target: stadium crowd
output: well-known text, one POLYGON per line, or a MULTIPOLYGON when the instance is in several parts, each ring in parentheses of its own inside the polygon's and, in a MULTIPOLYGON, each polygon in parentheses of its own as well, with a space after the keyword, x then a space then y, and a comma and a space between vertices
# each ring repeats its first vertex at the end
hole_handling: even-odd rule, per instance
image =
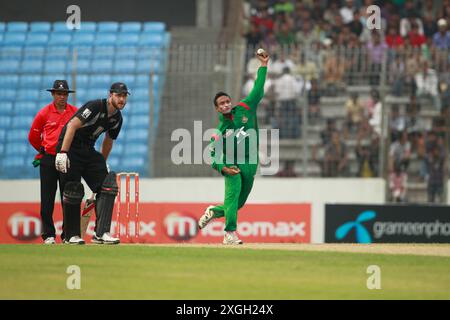
MULTIPOLYGON (((296 139, 302 136, 302 103, 308 101, 307 124, 312 125, 327 123, 320 134, 321 142, 314 148, 312 158, 320 165, 322 177, 347 177, 356 175, 362 177, 379 177, 380 139, 382 127, 382 101, 379 89, 383 81, 392 96, 407 97, 408 102, 401 105, 395 104, 389 108, 389 132, 388 161, 389 181, 393 201, 405 201, 410 159, 419 159, 420 165, 419 177, 422 182, 427 182, 429 202, 442 199, 447 147, 448 143, 446 131, 450 122, 450 69, 448 49, 450 49, 450 0, 434 1, 395 0, 391 1, 355 0, 253 0, 245 2, 245 19, 243 34, 247 42, 247 79, 243 94, 247 94, 254 80, 257 62, 252 56, 256 48, 263 47, 272 54, 265 96, 263 122, 273 128, 280 129, 280 139, 296 139), (346 115, 343 122, 329 117, 325 119, 322 115, 321 98, 344 95, 349 97, 342 107, 346 115), (371 30, 367 27, 374 12, 366 10, 372 5, 378 5, 381 15, 381 28, 371 30), (353 137, 357 142, 354 151, 359 170, 352 173, 349 167, 349 148, 346 142, 353 137), (357 93, 345 91, 349 85, 365 85, 371 88, 369 97, 361 98, 357 93), (424 104, 437 114, 428 125, 422 115, 424 104)), ((278 176, 295 176, 294 164, 290 160, 278 176)))

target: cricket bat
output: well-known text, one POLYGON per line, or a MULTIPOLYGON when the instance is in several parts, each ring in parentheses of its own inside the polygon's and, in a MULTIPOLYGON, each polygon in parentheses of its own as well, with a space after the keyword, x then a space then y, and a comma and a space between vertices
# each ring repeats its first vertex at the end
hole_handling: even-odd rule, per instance
POLYGON ((94 198, 95 194, 94 194, 90 197, 92 198, 87 199, 83 210, 81 214, 80 229, 81 238, 84 238, 85 233, 86 233, 89 222, 95 207, 95 202, 94 198))

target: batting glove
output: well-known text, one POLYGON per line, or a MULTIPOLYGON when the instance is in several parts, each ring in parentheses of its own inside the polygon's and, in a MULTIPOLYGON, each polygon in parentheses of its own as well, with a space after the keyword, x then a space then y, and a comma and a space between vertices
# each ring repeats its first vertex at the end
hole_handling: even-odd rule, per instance
POLYGON ((56 155, 55 163, 56 169, 57 170, 63 173, 67 173, 67 171, 70 167, 70 161, 66 152, 61 152, 56 155))

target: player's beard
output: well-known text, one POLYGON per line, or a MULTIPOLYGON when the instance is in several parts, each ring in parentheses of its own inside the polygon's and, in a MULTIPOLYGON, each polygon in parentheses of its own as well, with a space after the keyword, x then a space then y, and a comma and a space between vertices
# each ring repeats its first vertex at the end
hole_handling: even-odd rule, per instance
POLYGON ((125 107, 126 103, 124 103, 122 108, 119 107, 118 103, 115 102, 114 99, 111 99, 111 103, 115 109, 120 111, 121 110, 125 107))

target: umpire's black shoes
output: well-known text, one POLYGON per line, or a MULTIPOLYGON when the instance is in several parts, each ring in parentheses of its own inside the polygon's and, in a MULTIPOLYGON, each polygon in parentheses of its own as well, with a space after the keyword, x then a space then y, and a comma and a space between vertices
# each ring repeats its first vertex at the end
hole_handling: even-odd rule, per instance
POLYGON ((68 240, 64 240, 65 245, 66 244, 77 245, 84 245, 85 243, 85 241, 81 238, 78 236, 74 236, 72 237, 68 240))

